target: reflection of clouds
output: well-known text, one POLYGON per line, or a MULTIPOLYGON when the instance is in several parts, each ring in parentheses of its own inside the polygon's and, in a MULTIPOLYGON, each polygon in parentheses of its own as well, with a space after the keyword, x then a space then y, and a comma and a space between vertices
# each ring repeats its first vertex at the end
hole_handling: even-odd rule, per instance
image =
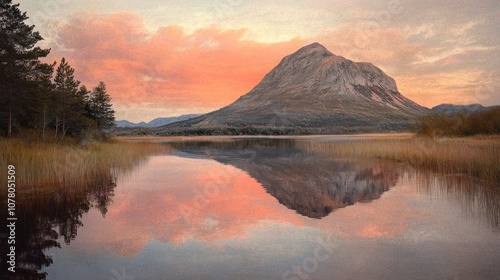
MULTIPOLYGON (((318 270, 310 275, 310 279, 335 279, 349 277, 356 279, 376 279, 469 278, 493 279, 500 268, 494 264, 500 255, 498 233, 478 226, 476 219, 465 219, 457 214, 464 205, 461 200, 457 206, 455 196, 467 200, 483 199, 468 188, 453 180, 441 181, 432 176, 426 177, 405 168, 396 186, 382 193, 381 198, 339 209, 322 219, 312 219, 301 216, 279 204, 257 181, 241 170, 229 165, 205 159, 197 153, 190 158, 169 156, 154 157, 127 180, 118 184, 113 202, 104 220, 98 212, 92 212, 82 220, 85 226, 69 249, 55 254, 54 263, 73 268, 66 275, 92 267, 92 273, 101 270, 109 271, 109 267, 125 267, 139 277, 147 279, 163 279, 167 270, 171 279, 219 279, 223 278, 252 279, 279 279, 285 271, 314 255, 318 237, 330 236, 339 243, 328 258, 318 265, 318 270), (217 184, 221 193, 211 198, 186 219, 178 211, 184 206, 193 206, 193 198, 207 186, 217 184), (93 256, 85 262, 73 261, 79 250, 93 256), (212 180, 215 173, 228 175, 228 179, 212 180), (98 234, 83 229, 98 229, 98 234), (440 184, 450 182, 449 186, 440 184)), ((56 269, 48 273, 57 279, 61 272, 56 269)))
MULTIPOLYGON (((210 243, 227 239, 248 237, 248 229, 258 227, 265 220, 280 224, 292 224, 299 228, 306 226, 322 228, 326 232, 333 232, 339 236, 347 238, 367 238, 392 237, 402 234, 406 227, 407 220, 414 217, 412 210, 405 206, 406 201, 389 194, 389 204, 377 200, 369 203, 358 203, 353 206, 337 210, 323 223, 301 216, 279 204, 274 197, 267 193, 260 183, 246 173, 230 165, 219 163, 211 160, 161 156, 151 158, 149 162, 117 187, 114 202, 104 220, 98 220, 99 225, 92 225, 101 229, 99 236, 92 237, 93 246, 104 246, 120 254, 128 255, 138 253, 148 241, 152 239, 178 244, 182 244, 188 240, 195 239, 210 243), (203 195, 205 189, 212 187, 218 188, 218 195, 210 196, 203 195), (215 178, 214 174, 224 174, 215 178)), ((301 170, 294 170, 298 175, 301 170)), ((266 164, 261 163, 265 169, 266 164)))
MULTIPOLYGON (((258 182, 240 170, 207 160, 178 158, 174 157, 153 157, 148 164, 127 181, 122 183, 116 190, 115 199, 104 220, 97 221, 100 225, 93 225, 100 229, 100 234, 87 241, 95 244, 90 246, 104 246, 118 253, 127 255, 139 252, 148 241, 152 239, 176 243, 182 243, 189 239, 196 239, 209 242, 230 238, 241 238, 246 236, 248 227, 257 226, 263 220, 272 220, 276 222, 292 223, 300 226, 303 222, 286 208, 278 204, 274 198, 265 192, 258 182), (220 194, 211 198, 205 198, 207 203, 196 204, 197 195, 203 192, 203 187, 215 183, 220 189, 220 194), (226 173, 232 180, 222 181, 213 180, 211 174, 226 173), (182 215, 182 209, 187 207, 191 210, 188 216, 182 215), (172 173, 171 167, 176 170, 172 173)), ((91 223, 97 222, 92 218, 91 223)))
MULTIPOLYGON (((378 240, 392 240, 409 244, 434 241, 459 242, 464 233, 474 237, 474 242, 480 242, 484 236, 475 234, 474 220, 466 221, 456 217, 457 206, 450 206, 447 200, 436 199, 436 194, 422 195, 416 189, 416 177, 405 175, 404 180, 388 191, 383 192, 381 198, 339 209, 321 220, 304 217, 283 206, 263 188, 261 184, 245 172, 230 165, 202 158, 185 158, 170 156, 151 157, 147 165, 143 166, 129 179, 119 184, 116 190, 114 202, 104 220, 99 215, 93 214, 83 223, 87 227, 100 229, 98 235, 79 234, 78 241, 87 244, 91 248, 106 249, 122 255, 134 255, 144 250, 144 246, 153 240, 167 243, 179 248, 194 240, 210 247, 232 240, 238 246, 249 241, 248 247, 265 240, 274 239, 285 255, 290 253, 293 248, 283 245, 291 242, 300 248, 304 233, 312 230, 327 234, 332 234, 346 242, 378 240), (219 193, 213 196, 200 196, 208 186, 218 187, 219 193), (214 180, 213 174, 226 174, 227 178, 214 180), (184 215, 182 209, 190 209, 189 215, 184 215), (285 228, 295 233, 283 233, 285 228)), ((437 194, 438 198, 450 194, 446 192, 437 194)))
POLYGON ((331 231, 342 238, 349 239, 399 238, 407 233, 408 227, 412 220, 428 215, 425 210, 412 208, 412 193, 411 188, 405 187, 398 183, 398 185, 383 194, 382 198, 368 203, 359 203, 350 207, 337 210, 334 214, 324 219, 328 221, 320 225, 326 231, 331 231))
MULTIPOLYGON (((180 245, 189 240, 194 239, 210 243, 235 238, 248 238, 249 229, 257 229, 266 221, 276 224, 290 224, 298 230, 304 227, 319 228, 326 232, 332 232, 343 238, 367 238, 394 237, 404 233, 408 221, 416 216, 413 210, 406 205, 407 201, 393 194, 396 190, 384 196, 384 201, 378 200, 367 203, 358 203, 353 206, 337 210, 323 222, 298 215, 293 211, 279 204, 259 183, 244 172, 229 165, 224 165, 211 160, 182 158, 168 156, 164 157, 153 157, 128 180, 123 182, 117 187, 114 202, 105 219, 100 219, 96 216, 90 218, 86 225, 100 229, 100 234, 87 241, 85 235, 78 238, 99 248, 103 247, 122 255, 136 254, 152 239, 180 245), (216 184, 219 189, 219 195, 212 197, 201 197, 204 201, 198 201, 204 187, 216 184), (228 180, 213 180, 213 175, 218 173, 230 176, 228 180), (182 215, 185 208, 190 210, 189 215, 182 215)), ((274 235, 280 226, 274 228, 269 234, 274 235)))

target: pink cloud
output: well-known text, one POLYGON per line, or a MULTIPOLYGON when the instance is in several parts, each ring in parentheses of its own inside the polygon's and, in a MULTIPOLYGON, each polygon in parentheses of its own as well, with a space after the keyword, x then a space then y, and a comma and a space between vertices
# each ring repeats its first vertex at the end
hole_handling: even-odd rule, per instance
POLYGON ((119 104, 149 103, 166 104, 170 106, 210 106, 215 109, 228 104, 247 92, 260 81, 267 72, 278 63, 283 56, 299 48, 304 43, 298 39, 281 43, 267 44, 244 40, 247 30, 220 30, 214 27, 198 30, 188 35, 181 27, 173 25, 160 28, 152 33, 147 30, 141 18, 133 13, 117 13, 106 15, 83 13, 75 15, 59 29, 59 38, 67 50, 53 52, 51 59, 65 56, 76 70, 77 77, 90 87, 100 81, 106 82, 113 100, 119 104))

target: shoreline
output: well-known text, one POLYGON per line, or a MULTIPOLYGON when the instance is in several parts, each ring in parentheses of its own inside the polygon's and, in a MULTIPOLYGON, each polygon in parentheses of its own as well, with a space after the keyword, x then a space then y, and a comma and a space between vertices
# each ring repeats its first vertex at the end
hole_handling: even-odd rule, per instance
POLYGON ((138 136, 116 136, 111 139, 119 141, 142 142, 166 142, 189 141, 215 141, 234 140, 257 139, 270 139, 293 140, 312 140, 326 142, 341 142, 358 140, 381 139, 410 139, 416 135, 413 133, 401 133, 371 133, 349 134, 301 135, 211 135, 189 136, 152 136, 148 135, 144 136, 136 135, 138 136))

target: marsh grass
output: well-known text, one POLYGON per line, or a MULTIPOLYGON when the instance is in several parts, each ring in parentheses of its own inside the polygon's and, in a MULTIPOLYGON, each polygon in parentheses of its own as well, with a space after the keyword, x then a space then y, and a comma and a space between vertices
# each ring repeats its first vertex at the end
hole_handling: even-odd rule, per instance
MULTIPOLYGON (((96 143, 85 145, 30 143, 21 140, 11 139, 0 139, 0 173, 2 178, 6 178, 7 166, 11 164, 16 167, 16 184, 18 192, 37 192, 50 191, 56 188, 85 188, 100 182, 108 182, 121 173, 126 173, 145 160, 151 155, 164 154, 172 150, 167 146, 154 143, 119 142, 96 143)), ((3 189, 6 184, 2 184, 3 189)))
POLYGON ((387 139, 365 140, 337 143, 313 142, 302 142, 298 144, 309 151, 325 153, 338 157, 367 158, 389 160, 409 164, 416 167, 447 174, 455 174, 460 173, 474 176, 490 182, 496 183, 500 182, 500 136, 476 136, 478 137, 460 138, 449 138, 433 139, 416 137, 407 139, 387 139))

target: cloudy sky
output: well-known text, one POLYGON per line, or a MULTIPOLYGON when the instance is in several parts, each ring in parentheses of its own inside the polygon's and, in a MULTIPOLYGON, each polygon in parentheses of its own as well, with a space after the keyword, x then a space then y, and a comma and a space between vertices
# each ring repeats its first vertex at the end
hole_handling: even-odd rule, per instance
POLYGON ((47 61, 53 61, 65 57, 76 70, 76 77, 91 89, 100 81, 105 81, 115 106, 117 120, 148 121, 156 117, 164 117, 190 113, 205 113, 229 104, 250 90, 286 55, 309 43, 319 42, 335 54, 356 61, 371 62, 395 79, 402 94, 424 106, 431 107, 442 103, 500 105, 500 1, 496 0, 425 0, 421 1, 399 0, 306 0, 300 1, 270 0, 188 0, 182 1, 138 0, 91 0, 81 1, 59 0, 19 0, 21 10, 28 12, 29 20, 46 39, 39 45, 53 49, 47 61))

